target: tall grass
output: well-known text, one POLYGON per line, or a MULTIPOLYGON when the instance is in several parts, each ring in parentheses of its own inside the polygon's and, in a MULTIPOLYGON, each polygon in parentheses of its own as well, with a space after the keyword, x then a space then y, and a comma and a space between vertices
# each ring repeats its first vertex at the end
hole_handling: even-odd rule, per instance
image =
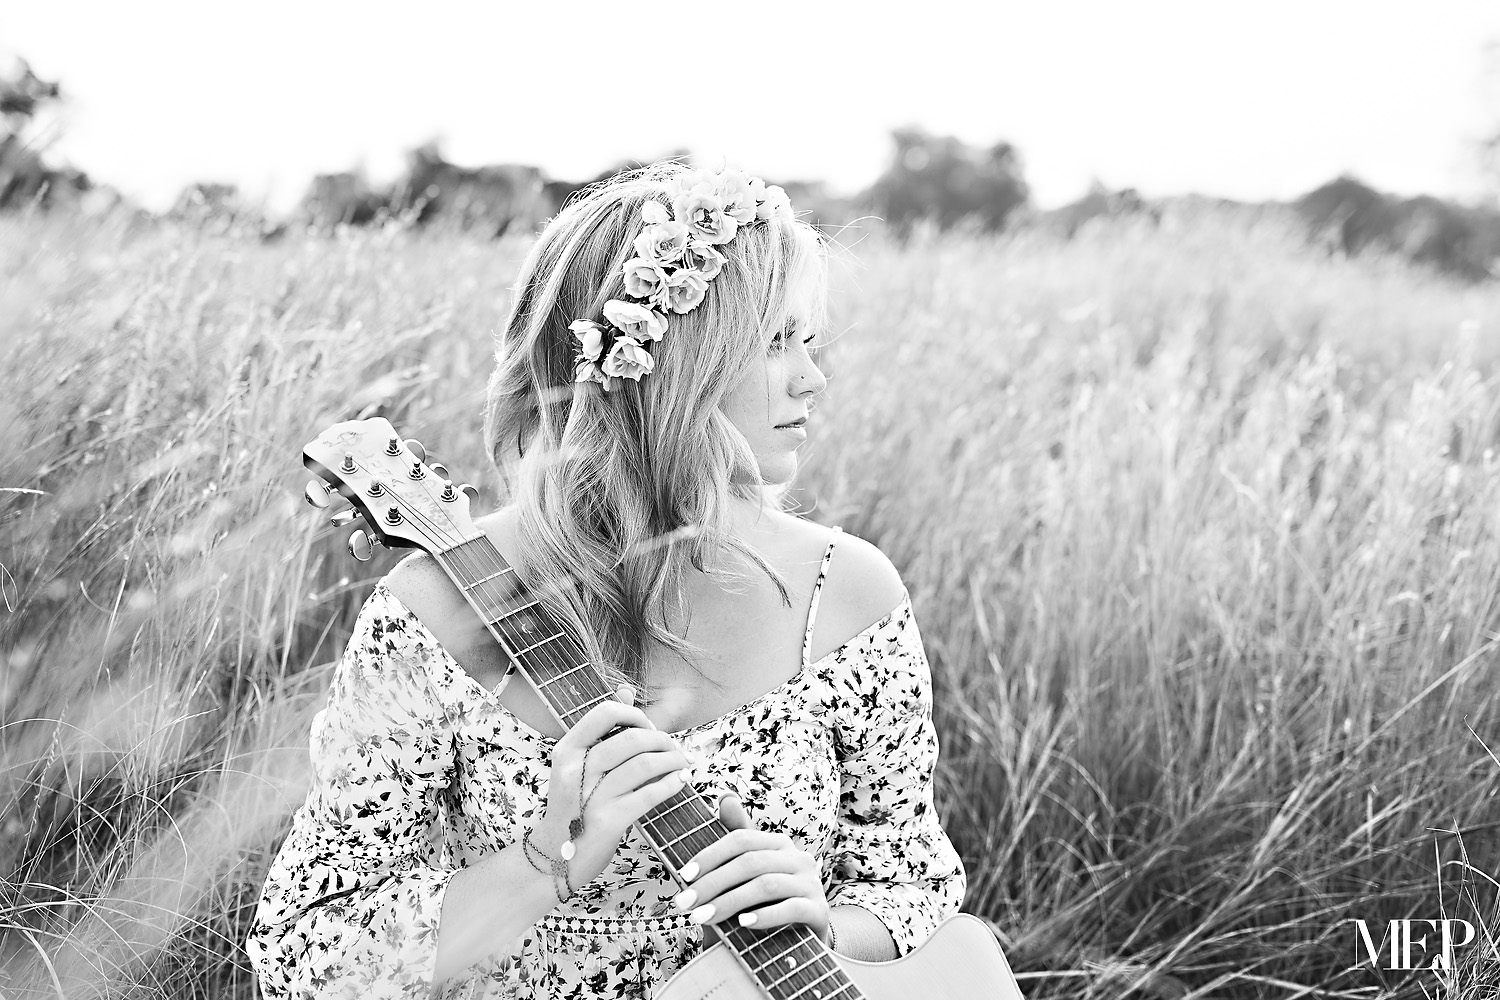
MULTIPOLYGON (((925 237, 904 248, 872 235, 848 255, 836 295, 831 388, 818 413, 800 496, 810 515, 872 538, 903 569, 933 663, 943 746, 940 803, 972 877, 967 908, 992 920, 1033 997, 1489 995, 1500 973, 1474 946, 1455 970, 1401 979, 1354 963, 1353 918, 1493 916, 1493 876, 1500 868, 1497 688, 1500 468, 1500 291, 1459 286, 1388 260, 1341 261, 1309 249, 1278 220, 1209 214, 1092 228, 1070 243, 1032 232, 998 239, 925 237)), ((126 997, 251 996, 241 943, 263 874, 306 784, 306 727, 361 599, 395 556, 359 566, 301 501, 300 445, 333 419, 382 412, 461 474, 483 475, 477 408, 522 244, 388 231, 261 244, 141 223, 9 218, 0 236, 0 688, 1 992, 126 997)))

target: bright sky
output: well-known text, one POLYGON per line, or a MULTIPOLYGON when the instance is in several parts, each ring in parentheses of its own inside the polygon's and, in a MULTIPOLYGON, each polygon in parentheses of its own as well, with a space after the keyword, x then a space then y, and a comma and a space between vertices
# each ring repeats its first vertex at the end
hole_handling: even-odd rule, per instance
POLYGON ((155 0, 12 0, 0 8, 0 58, 21 54, 70 96, 52 152, 157 208, 191 180, 228 181, 282 209, 296 202, 312 174, 364 166, 377 181, 395 176, 405 149, 439 136, 449 158, 461 163, 534 162, 556 177, 583 178, 627 157, 647 159, 681 146, 773 179, 822 178, 846 193, 872 182, 890 155, 889 129, 910 122, 984 146, 1004 138, 1019 147, 1037 202, 1050 207, 1081 195, 1092 178, 1154 196, 1192 191, 1249 199, 1293 197, 1347 170, 1388 191, 1470 196, 1478 191, 1472 142, 1500 124, 1500 0, 1258 0, 1233 4, 1200 0, 864 0, 857 2, 758 0, 749 4, 585 2, 482 3, 267 0, 241 4, 155 0))

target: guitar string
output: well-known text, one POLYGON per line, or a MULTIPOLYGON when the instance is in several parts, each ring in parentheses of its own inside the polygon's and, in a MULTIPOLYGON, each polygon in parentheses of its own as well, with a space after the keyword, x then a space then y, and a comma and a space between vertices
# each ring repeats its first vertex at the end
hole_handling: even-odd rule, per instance
MULTIPOLYGON (((828 998, 854 988, 851 999, 861 995, 806 924, 794 924, 768 932, 755 932, 745 928, 731 927, 724 931, 725 936, 734 940, 741 953, 748 956, 766 950, 767 945, 789 932, 798 939, 792 943, 791 951, 806 953, 806 961, 798 963, 790 974, 774 981, 776 986, 765 985, 766 990, 786 996, 799 995, 831 974, 843 980, 828 998), (788 985, 796 988, 789 994, 781 988, 788 985)), ((647 829, 647 833, 660 841, 655 846, 662 855, 676 854, 676 848, 691 839, 701 839, 711 844, 728 830, 721 829, 710 835, 711 828, 724 826, 715 813, 711 812, 701 794, 683 789, 642 818, 641 826, 648 828, 665 826, 671 838, 661 841, 661 830, 647 829), (697 805, 707 818, 689 827, 684 820, 680 829, 673 829, 678 821, 671 818, 679 813, 682 803, 672 801, 682 796, 697 805), (663 807, 670 807, 670 812, 662 813, 663 807)), ((464 548, 468 543, 489 541, 485 535, 465 539, 451 513, 443 511, 453 531, 451 535, 440 525, 420 511, 409 507, 406 515, 428 529, 435 539, 449 543, 442 554, 450 555, 455 563, 463 563, 462 574, 476 580, 485 567, 479 557, 464 548)), ((574 665, 554 651, 550 642, 540 649, 549 669, 573 670, 574 665)), ((594 699, 602 700, 608 697, 598 672, 580 671, 581 688, 589 683, 601 689, 594 699)), ((559 626, 564 640, 577 646, 560 620, 538 601, 544 624, 559 626)), ((507 610, 496 619, 486 622, 487 627, 499 628, 516 610, 507 610)), ((487 598, 481 597, 476 603, 482 604, 487 615, 494 610, 487 598)), ((757 978, 771 967, 763 962, 752 972, 757 978)), ((518 571, 507 563, 505 570, 519 582, 518 571)), ((521 655, 532 655, 536 650, 510 657, 519 662, 521 655)), ((689 858, 702 849, 693 845, 689 858)), ((781 956, 773 953, 767 961, 778 960, 781 956)), ((573 711, 560 713, 563 717, 578 710, 576 705, 573 711)), ((583 666, 591 666, 585 658, 583 666)))

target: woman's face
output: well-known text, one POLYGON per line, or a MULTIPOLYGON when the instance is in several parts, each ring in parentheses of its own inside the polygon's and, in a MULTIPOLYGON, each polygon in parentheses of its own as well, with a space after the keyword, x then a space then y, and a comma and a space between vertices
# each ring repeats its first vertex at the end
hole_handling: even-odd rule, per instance
POLYGON ((757 461, 762 482, 781 485, 791 481, 797 469, 796 450, 807 438, 805 427, 812 397, 826 388, 827 380, 810 355, 809 343, 816 332, 813 328, 814 313, 820 288, 816 271, 808 265, 790 282, 787 326, 773 335, 764 355, 753 363, 743 379, 726 394, 720 408, 747 440, 757 461))

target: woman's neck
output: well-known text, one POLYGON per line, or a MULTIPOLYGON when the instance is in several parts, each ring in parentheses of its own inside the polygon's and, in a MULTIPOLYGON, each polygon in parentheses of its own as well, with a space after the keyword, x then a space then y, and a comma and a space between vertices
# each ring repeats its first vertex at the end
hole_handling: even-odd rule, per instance
POLYGON ((746 498, 742 497, 731 497, 727 505, 727 525, 731 533, 738 539, 748 544, 754 545, 756 537, 773 529, 778 508, 763 496, 746 498))

